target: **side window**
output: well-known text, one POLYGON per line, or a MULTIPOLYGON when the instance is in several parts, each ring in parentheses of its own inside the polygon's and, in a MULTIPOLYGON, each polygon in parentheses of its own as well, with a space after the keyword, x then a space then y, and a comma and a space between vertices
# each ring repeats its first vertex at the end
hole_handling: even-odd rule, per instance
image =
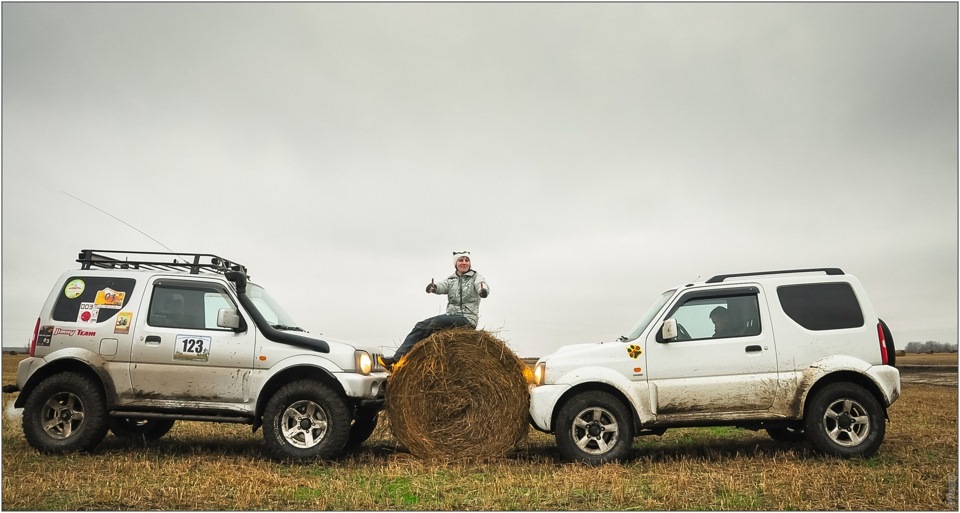
POLYGON ((818 331, 851 328, 863 326, 864 320, 861 308, 851 286, 847 283, 819 283, 815 284, 786 285, 777 288, 777 292, 783 310, 790 318, 806 329, 818 331))
POLYGON ((123 278, 92 276, 70 277, 66 282, 53 308, 52 317, 55 321, 73 322, 83 324, 93 324, 105 322, 111 319, 129 303, 136 281, 131 278, 123 278))
POLYGON ((223 329, 217 327, 217 318, 219 310, 224 308, 238 310, 227 295, 221 292, 212 291, 204 293, 204 324, 206 329, 223 329))
POLYGON ((218 310, 222 308, 237 309, 225 290, 213 284, 176 282, 157 282, 154 287, 148 314, 147 323, 152 326, 159 327, 230 331, 216 326, 218 310))
POLYGON ((698 340, 714 338, 728 338, 759 335, 761 331, 757 293, 715 296, 705 297, 701 295, 695 295, 682 302, 669 316, 677 321, 684 331, 680 338, 686 340, 689 334, 689 340, 698 340))

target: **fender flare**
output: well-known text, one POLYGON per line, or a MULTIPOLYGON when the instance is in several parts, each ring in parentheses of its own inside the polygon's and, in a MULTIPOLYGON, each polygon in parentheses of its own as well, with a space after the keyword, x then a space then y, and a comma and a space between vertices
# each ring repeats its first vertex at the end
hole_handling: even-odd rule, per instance
POLYGON ((85 349, 77 348, 71 348, 61 351, 52 359, 42 359, 43 363, 29 376, 14 403, 14 407, 22 408, 29 396, 39 383, 53 374, 70 371, 80 372, 92 376, 100 383, 106 399, 108 408, 112 408, 117 402, 116 388, 113 381, 108 372, 103 369, 107 362, 97 354, 85 349))
MULTIPOLYGON (((637 432, 645 422, 653 419, 648 412, 641 411, 640 407, 645 403, 639 391, 646 388, 635 386, 639 383, 625 378, 623 374, 608 368, 597 366, 590 366, 573 369, 562 375, 555 383, 570 386, 557 400, 551 414, 551 427, 556 426, 556 417, 563 404, 575 395, 587 390, 596 390, 605 391, 619 398, 631 412, 637 432)), ((644 379, 642 384, 647 383, 644 379)))

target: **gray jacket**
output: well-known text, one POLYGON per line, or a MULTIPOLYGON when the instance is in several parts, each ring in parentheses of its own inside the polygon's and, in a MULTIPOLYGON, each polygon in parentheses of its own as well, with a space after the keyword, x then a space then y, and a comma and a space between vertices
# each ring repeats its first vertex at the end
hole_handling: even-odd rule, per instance
POLYGON ((485 279, 472 269, 460 276, 455 273, 436 285, 434 293, 448 296, 447 315, 460 315, 466 317, 475 327, 478 323, 480 298, 479 293, 481 282, 489 294, 490 288, 485 279))

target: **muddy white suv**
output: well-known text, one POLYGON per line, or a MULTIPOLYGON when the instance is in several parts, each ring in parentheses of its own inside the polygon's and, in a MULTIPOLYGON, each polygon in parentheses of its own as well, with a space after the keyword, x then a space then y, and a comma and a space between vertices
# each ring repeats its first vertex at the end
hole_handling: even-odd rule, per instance
POLYGON ((726 425, 766 431, 777 441, 810 441, 816 449, 838 456, 868 456, 878 449, 885 434, 886 408, 900 396, 899 371, 893 366, 895 354, 891 332, 876 314, 860 282, 838 268, 760 272, 716 276, 703 283, 688 284, 664 292, 627 334, 614 342, 565 346, 538 361, 535 368, 536 385, 531 387, 531 423, 539 430, 553 433, 564 459, 599 463, 626 457, 635 435, 662 434, 667 428, 726 425))
POLYGON ((79 254, 80 269, 66 272, 56 282, 41 311, 30 347, 30 356, 19 364, 16 386, 5 387, 4 392, 20 392, 14 406, 23 408, 22 426, 28 443, 44 454, 91 449, 98 445, 110 430, 118 436, 153 439, 165 435, 177 420, 251 424, 254 431, 261 425, 270 454, 281 459, 328 458, 364 441, 373 431, 383 402, 387 375, 370 350, 343 342, 309 337, 261 287, 249 281, 246 267, 214 255, 85 250, 79 254))

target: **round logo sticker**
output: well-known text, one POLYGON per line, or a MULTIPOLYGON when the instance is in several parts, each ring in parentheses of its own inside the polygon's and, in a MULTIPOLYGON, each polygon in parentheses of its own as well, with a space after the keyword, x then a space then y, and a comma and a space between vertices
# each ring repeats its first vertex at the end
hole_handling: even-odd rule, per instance
POLYGON ((70 299, 74 299, 80 296, 83 292, 85 288, 85 284, 83 280, 79 279, 74 279, 68 283, 65 287, 64 292, 65 296, 70 299))

